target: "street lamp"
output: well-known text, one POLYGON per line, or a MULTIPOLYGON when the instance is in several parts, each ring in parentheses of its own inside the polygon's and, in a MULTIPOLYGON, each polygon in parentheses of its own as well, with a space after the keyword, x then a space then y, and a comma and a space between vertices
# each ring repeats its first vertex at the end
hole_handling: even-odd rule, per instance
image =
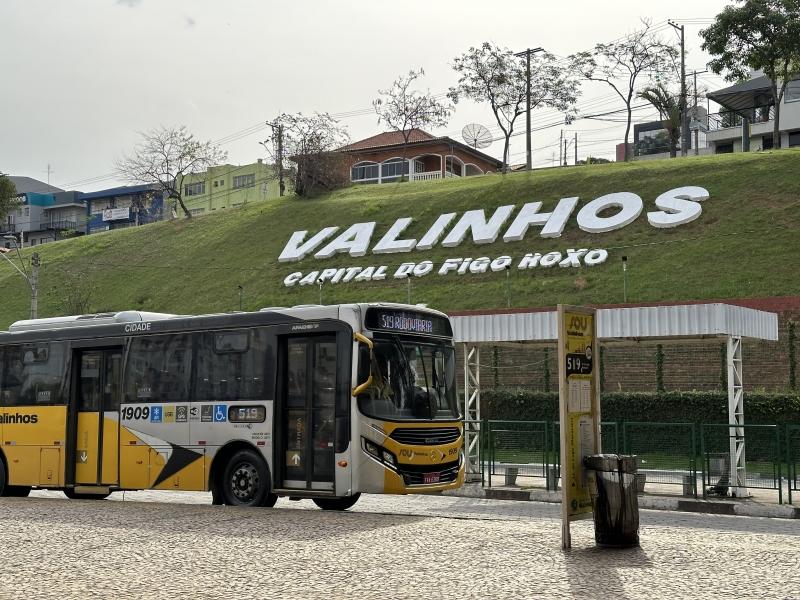
POLYGON ((2 238, 13 242, 15 248, 22 268, 18 267, 11 259, 6 256, 7 252, 0 252, 0 255, 18 272, 26 279, 31 291, 31 297, 30 318, 35 320, 38 316, 38 270, 40 265, 39 254, 34 252, 31 257, 31 271, 30 276, 27 272, 21 255, 16 237, 11 235, 7 235, 2 238))
POLYGON ((622 258, 623 276, 623 302, 627 304, 627 256, 623 254, 622 258))

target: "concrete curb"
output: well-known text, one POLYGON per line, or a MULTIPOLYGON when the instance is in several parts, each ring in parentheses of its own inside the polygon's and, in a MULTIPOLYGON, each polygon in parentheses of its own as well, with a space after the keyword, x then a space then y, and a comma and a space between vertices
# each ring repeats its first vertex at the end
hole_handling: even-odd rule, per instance
MULTIPOLYGON (((793 519, 800 519, 800 506, 784 505, 766 504, 749 501, 696 500, 692 498, 645 495, 639 495, 638 504, 640 509, 655 510, 663 510, 741 516, 793 519)), ((561 491, 552 492, 540 489, 525 489, 510 487, 483 488, 480 484, 465 484, 461 489, 448 491, 445 495, 464 497, 503 500, 527 501, 561 503, 561 491)))

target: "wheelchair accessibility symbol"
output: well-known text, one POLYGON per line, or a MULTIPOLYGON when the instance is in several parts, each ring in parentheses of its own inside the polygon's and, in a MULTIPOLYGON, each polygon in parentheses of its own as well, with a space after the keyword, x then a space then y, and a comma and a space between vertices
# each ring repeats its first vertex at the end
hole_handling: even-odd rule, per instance
POLYGON ((215 405, 214 409, 213 418, 213 422, 226 422, 227 418, 226 405, 215 405))

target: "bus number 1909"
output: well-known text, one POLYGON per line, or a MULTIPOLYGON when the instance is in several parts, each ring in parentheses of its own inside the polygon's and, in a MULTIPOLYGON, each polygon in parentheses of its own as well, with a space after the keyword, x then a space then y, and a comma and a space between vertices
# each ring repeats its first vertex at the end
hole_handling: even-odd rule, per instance
POLYGON ((150 415, 150 408, 147 406, 142 407, 138 406, 136 407, 124 407, 121 412, 123 419, 131 420, 135 420, 148 419, 150 415))

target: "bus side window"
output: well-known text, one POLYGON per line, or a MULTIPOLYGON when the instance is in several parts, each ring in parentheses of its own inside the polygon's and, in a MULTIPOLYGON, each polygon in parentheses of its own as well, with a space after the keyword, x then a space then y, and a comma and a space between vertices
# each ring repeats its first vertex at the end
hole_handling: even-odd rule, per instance
POLYGON ((192 354, 189 334, 138 337, 131 340, 125 372, 124 395, 125 402, 133 403, 137 402, 188 401, 192 354))
POLYGON ((67 367, 66 344, 62 342, 53 342, 46 344, 30 344, 23 346, 10 346, 2 350, 2 380, 0 380, 2 391, 1 404, 8 406, 41 405, 55 405, 64 403, 67 367))
POLYGON ((206 332, 198 335, 196 359, 196 385, 195 396, 197 400, 220 400, 265 399, 265 374, 267 350, 267 337, 264 329, 249 329, 245 330, 218 332, 206 332))

